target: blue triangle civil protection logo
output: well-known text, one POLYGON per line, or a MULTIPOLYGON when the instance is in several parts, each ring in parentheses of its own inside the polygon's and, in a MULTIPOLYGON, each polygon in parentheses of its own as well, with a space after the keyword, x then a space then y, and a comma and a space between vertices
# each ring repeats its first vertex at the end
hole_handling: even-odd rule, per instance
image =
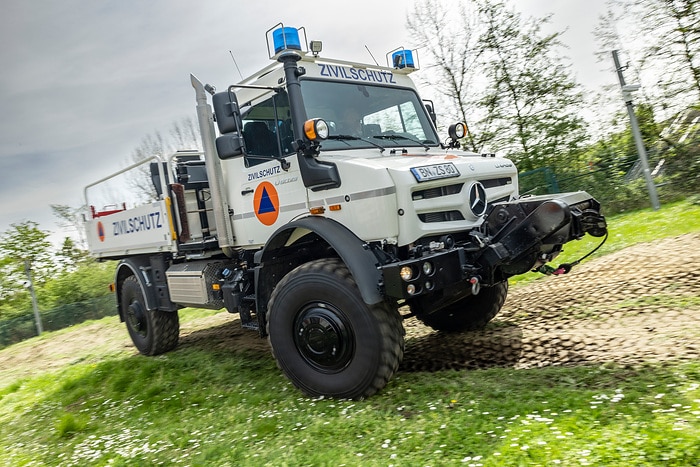
POLYGON ((266 188, 263 188, 262 194, 258 210, 258 214, 262 214, 266 213, 275 212, 276 210, 270 198, 266 188))
POLYGON ((277 220, 279 213, 279 201, 278 194, 274 186, 269 181, 264 181, 257 186, 254 195, 253 205, 256 218, 263 224, 267 226, 273 225, 277 220))

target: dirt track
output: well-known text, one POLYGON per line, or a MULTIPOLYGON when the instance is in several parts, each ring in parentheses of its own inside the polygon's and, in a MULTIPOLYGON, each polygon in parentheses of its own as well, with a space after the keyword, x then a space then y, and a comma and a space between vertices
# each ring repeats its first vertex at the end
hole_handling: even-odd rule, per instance
MULTIPOLYGON (((458 334, 436 333, 413 318, 406 319, 406 351, 400 371, 434 371, 440 369, 466 369, 505 366, 518 368, 610 362, 627 365, 650 361, 700 359, 700 234, 690 234, 647 244, 640 244, 606 256, 584 262, 567 275, 547 278, 528 285, 512 289, 502 311, 485 330, 458 334)), ((95 361, 107 355, 136 353, 123 326, 95 324, 33 342, 29 345, 19 344, 0 352, 0 387, 16 378, 82 361, 95 361)), ((235 354, 245 350, 260 353, 261 358, 272 358, 266 340, 257 337, 257 333, 241 329, 239 319, 223 311, 217 315, 185 323, 181 328, 180 348, 196 346, 235 354)))
POLYGON ((564 276, 553 276, 523 287, 511 289, 503 310, 485 330, 457 335, 443 335, 431 332, 412 320, 405 322, 408 337, 403 367, 403 371, 445 368, 480 368, 494 366, 510 366, 521 368, 555 365, 568 365, 592 362, 611 362, 626 364, 675 359, 694 359, 700 356, 700 233, 662 240, 652 244, 640 244, 607 256, 585 262, 564 276))
MULTIPOLYGON (((567 275, 549 277, 528 285, 512 289, 501 312, 485 330, 458 334, 437 333, 413 318, 406 319, 406 350, 400 371, 432 371, 440 369, 465 369, 504 366, 523 368, 553 365, 570 365, 597 362, 613 362, 625 365, 653 361, 700 358, 700 234, 691 234, 647 244, 640 244, 603 257, 584 262, 567 275)), ((244 348, 269 353, 266 341, 256 338, 255 334, 241 329, 237 320, 226 319, 225 313, 219 325, 182 335, 181 346, 210 346, 235 352, 244 348)))

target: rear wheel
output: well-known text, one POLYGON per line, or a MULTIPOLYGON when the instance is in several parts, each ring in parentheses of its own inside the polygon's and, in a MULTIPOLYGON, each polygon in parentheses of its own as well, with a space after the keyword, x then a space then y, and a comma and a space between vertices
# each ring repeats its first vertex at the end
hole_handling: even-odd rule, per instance
POLYGON ((123 281, 121 289, 121 311, 126 323, 127 329, 136 348, 144 355, 157 355, 171 350, 177 346, 179 335, 179 320, 177 312, 167 312, 159 310, 148 310, 140 285, 135 276, 130 276, 123 281))
POLYGON ((482 287, 478 295, 469 295, 436 311, 429 313, 430 300, 413 301, 410 305, 412 310, 420 321, 438 331, 451 332, 458 332, 481 329, 498 314, 506 299, 509 284, 505 281, 490 287, 482 287))
POLYGON ((404 345, 404 331, 398 311, 384 302, 370 306, 364 303, 355 282, 344 264, 336 259, 321 259, 301 265, 286 275, 275 288, 268 304, 267 329, 273 354, 280 368, 296 387, 308 395, 344 398, 361 398, 370 396, 383 388, 397 370, 403 355, 404 345))

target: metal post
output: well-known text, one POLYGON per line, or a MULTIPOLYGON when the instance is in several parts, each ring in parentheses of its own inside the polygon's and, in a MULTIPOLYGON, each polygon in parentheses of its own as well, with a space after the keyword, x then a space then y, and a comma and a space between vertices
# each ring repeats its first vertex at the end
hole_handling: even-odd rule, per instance
POLYGON ((39 312, 37 300, 35 292, 33 285, 29 260, 25 260, 25 272, 28 280, 27 284, 27 288, 29 289, 32 301, 35 320, 38 335, 41 335, 43 331, 43 328, 39 312))
POLYGON ((657 191, 650 172, 646 150, 642 139, 632 101, 631 93, 640 87, 637 85, 626 85, 623 73, 623 69, 620 64, 617 50, 613 50, 612 54, 616 70, 619 80, 631 124, 632 131, 641 163, 653 209, 657 211, 660 207, 657 191))

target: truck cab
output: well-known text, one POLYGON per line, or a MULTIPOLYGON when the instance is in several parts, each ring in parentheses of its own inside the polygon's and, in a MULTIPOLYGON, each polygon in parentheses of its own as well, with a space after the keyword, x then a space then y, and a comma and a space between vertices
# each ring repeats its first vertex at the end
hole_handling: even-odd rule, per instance
POLYGON ((184 306, 224 309, 240 315, 242 324, 268 338, 274 356, 283 372, 305 394, 357 398, 370 396, 383 387, 397 370, 404 349, 402 320, 415 317, 438 331, 457 332, 483 327, 498 313, 506 298, 508 277, 542 267, 560 253, 563 244, 587 235, 606 236, 606 226, 598 202, 585 192, 519 198, 517 168, 508 158, 462 151, 458 142, 466 130, 464 123, 451 125, 448 139, 439 139, 433 109, 421 99, 409 75, 417 68, 417 53, 400 48, 387 54, 387 66, 348 62, 320 57, 320 43, 312 41, 307 49, 305 31, 280 24, 266 32, 271 65, 220 92, 191 75, 204 151, 179 152, 166 159, 157 157, 132 166, 86 187, 86 204, 92 207, 86 227, 91 252, 100 259, 119 259, 115 279, 119 313, 139 351, 152 356, 177 346, 177 310, 184 306), (133 169, 146 178, 149 189, 139 202, 91 202, 109 184, 133 169))

